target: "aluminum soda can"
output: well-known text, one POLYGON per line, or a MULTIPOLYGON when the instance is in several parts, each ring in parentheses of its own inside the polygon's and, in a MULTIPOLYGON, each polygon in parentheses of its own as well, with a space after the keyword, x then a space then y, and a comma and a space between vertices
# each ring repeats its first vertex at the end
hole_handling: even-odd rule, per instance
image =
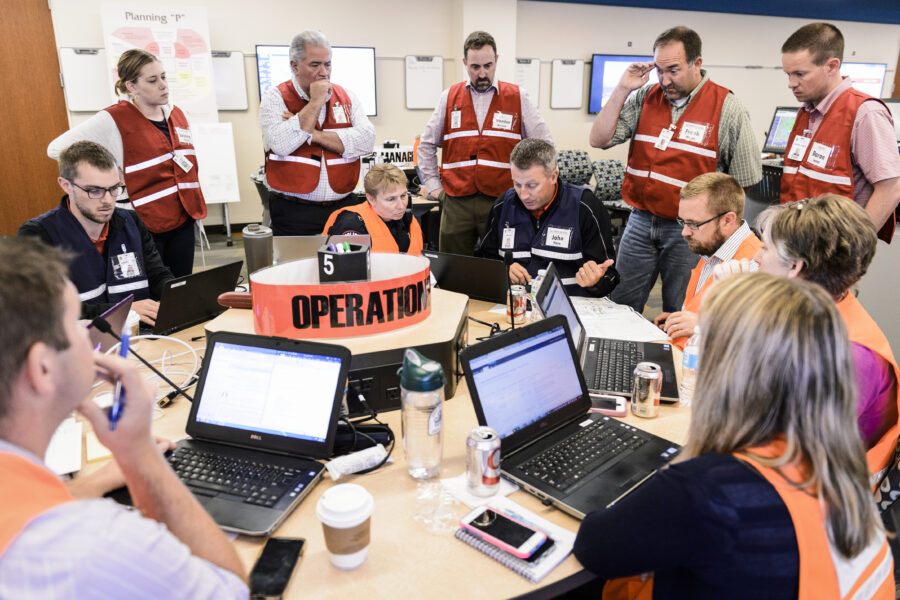
POLYGON ((524 321, 527 305, 527 297, 525 285, 511 285, 507 297, 507 304, 506 308, 507 316, 511 322, 518 324, 524 321))
POLYGON ((661 368, 658 364, 650 362, 641 362, 636 365, 634 372, 634 384, 631 402, 631 411, 634 415, 647 418, 652 418, 658 415, 660 401, 662 380, 663 375, 661 368))
POLYGON ((485 426, 479 426, 472 430, 467 439, 466 463, 467 467, 467 485, 470 492, 478 496, 491 496, 499 490, 500 475, 501 440, 497 432, 492 428, 485 426))

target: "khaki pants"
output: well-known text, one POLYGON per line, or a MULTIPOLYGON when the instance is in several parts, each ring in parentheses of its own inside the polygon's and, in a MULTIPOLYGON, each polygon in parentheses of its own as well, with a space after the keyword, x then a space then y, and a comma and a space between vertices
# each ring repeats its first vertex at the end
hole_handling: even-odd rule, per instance
POLYGON ((474 251, 475 245, 483 231, 491 209, 496 199, 482 194, 463 197, 451 197, 442 192, 440 196, 442 213, 440 225, 439 246, 439 251, 472 256, 474 251))

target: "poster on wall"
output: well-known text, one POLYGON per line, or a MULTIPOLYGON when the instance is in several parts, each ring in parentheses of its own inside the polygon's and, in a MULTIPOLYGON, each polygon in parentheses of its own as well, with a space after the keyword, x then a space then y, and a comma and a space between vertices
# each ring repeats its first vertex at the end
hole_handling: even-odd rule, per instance
POLYGON ((157 56, 165 67, 169 87, 170 103, 179 106, 193 122, 218 122, 207 12, 204 7, 191 6, 171 7, 151 5, 104 4, 101 13, 107 60, 109 61, 110 87, 114 85, 117 79, 116 65, 121 54, 132 47, 146 50, 157 56))

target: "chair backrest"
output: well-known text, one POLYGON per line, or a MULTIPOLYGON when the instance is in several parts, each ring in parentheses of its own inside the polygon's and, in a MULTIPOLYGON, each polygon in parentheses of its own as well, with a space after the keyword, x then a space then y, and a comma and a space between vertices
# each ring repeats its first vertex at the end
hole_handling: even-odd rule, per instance
POLYGON ((596 197, 603 202, 614 202, 622 199, 621 191, 625 173, 625 167, 621 161, 612 159, 607 159, 593 162, 593 170, 596 183, 594 192, 596 197))
POLYGON ((560 150, 558 156, 559 177, 563 180, 575 185, 583 186, 589 184, 593 171, 589 155, 585 150, 560 150))

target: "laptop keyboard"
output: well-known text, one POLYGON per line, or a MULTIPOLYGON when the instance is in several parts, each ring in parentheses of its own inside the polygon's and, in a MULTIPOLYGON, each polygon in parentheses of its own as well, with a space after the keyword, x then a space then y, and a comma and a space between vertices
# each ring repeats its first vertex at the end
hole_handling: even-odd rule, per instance
POLYGON ((596 343, 596 365, 593 382, 586 382, 589 389, 628 394, 633 393, 633 370, 635 365, 643 360, 643 353, 639 348, 637 343, 632 341, 601 338, 592 338, 589 343, 596 343))
POLYGON ((519 467, 524 473, 560 490, 564 490, 576 484, 593 471, 620 454, 638 448, 647 441, 635 433, 632 429, 617 421, 602 419, 582 428, 579 432, 561 441, 525 462, 519 467))
POLYGON ((306 485, 315 477, 316 473, 250 460, 224 456, 214 453, 179 447, 169 456, 168 460, 174 471, 182 481, 193 493, 206 496, 215 496, 220 493, 242 497, 244 503, 272 507, 287 493, 295 496, 301 493, 306 485))

